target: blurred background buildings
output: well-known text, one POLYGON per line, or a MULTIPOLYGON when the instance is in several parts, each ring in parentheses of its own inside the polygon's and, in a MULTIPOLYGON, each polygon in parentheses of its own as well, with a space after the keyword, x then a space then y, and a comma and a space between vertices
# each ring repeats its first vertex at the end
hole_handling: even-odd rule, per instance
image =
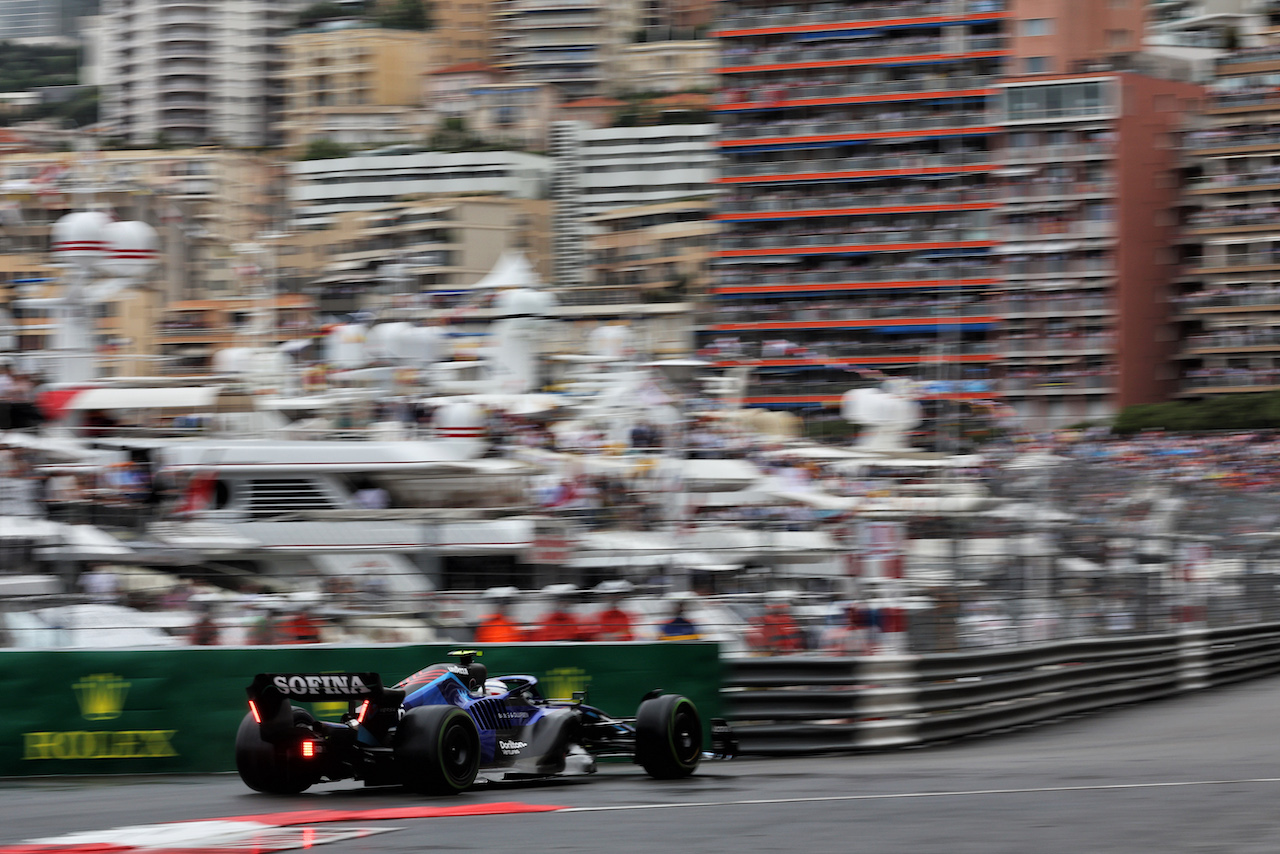
MULTIPOLYGON (((1280 339, 1270 332, 1279 303, 1273 249, 1276 92, 1279 8, 1261 0, 936 0, 774 4, 746 0, 379 2, 311 6, 292 0, 258 0, 227 6, 152 0, 46 3, 0 0, 0 36, 17 44, 79 39, 77 84, 0 92, 8 127, 0 130, 0 272, 8 300, 58 287, 47 257, 49 225, 65 212, 92 203, 157 226, 162 260, 146 291, 129 291, 147 310, 103 309, 98 344, 171 371, 206 369, 214 341, 164 341, 137 318, 172 319, 179 303, 293 293, 314 309, 310 327, 383 305, 390 288, 417 293, 424 323, 478 298, 469 291, 507 250, 520 250, 576 319, 664 320, 660 339, 722 365, 753 364, 747 403, 821 416, 864 377, 897 376, 920 381, 931 416, 997 400, 1039 427, 1105 421, 1128 405, 1280 387, 1280 339), (60 121, 57 105, 91 82, 100 88, 98 122, 60 121)), ((21 349, 41 348, 48 324, 20 309, 21 349)))

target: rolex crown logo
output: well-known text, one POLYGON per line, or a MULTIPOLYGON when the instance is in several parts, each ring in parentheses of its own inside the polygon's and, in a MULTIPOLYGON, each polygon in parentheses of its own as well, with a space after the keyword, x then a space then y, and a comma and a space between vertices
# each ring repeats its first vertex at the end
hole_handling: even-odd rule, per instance
POLYGON ((94 721, 115 719, 121 715, 126 695, 131 684, 115 674, 102 673, 86 676, 73 685, 82 715, 85 719, 94 721))

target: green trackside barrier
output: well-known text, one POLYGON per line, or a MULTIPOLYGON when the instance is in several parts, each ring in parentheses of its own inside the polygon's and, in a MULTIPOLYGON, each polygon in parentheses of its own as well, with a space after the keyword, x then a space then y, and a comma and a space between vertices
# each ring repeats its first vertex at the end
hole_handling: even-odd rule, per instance
MULTIPOLYGON (((428 665, 449 660, 445 654, 457 644, 364 647, 202 647, 146 651, 0 651, 0 694, 7 698, 6 725, 0 729, 0 776, 216 772, 234 770, 234 734, 247 709, 245 689, 257 672, 316 672, 377 671, 388 686, 428 665)), ((490 675, 523 674, 538 676, 544 696, 569 698, 574 691, 588 691, 588 702, 617 717, 631 717, 644 693, 655 687, 693 699, 705 721, 722 714, 719 698, 722 676, 718 643, 679 643, 478 645, 490 675)), ((318 717, 336 719, 346 708, 345 704, 311 704, 318 717)))

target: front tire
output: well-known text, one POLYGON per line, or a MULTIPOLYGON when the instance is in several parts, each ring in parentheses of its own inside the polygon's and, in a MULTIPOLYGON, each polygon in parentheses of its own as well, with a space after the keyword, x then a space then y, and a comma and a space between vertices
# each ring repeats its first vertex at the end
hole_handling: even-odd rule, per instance
POLYGON ((636 760, 650 776, 659 779, 675 779, 689 776, 696 770, 702 753, 702 723, 693 702, 680 695, 668 694, 642 702, 636 716, 636 760))
MULTIPOLYGON (((306 790, 316 781, 313 775, 301 765, 296 739, 287 739, 278 743, 267 742, 262 738, 260 728, 251 715, 246 714, 236 734, 235 757, 237 770, 243 782, 256 791, 271 794, 296 794, 306 790)), ((302 709, 292 709, 294 728, 311 729, 315 722, 311 714, 302 709)))
POLYGON ((394 741, 394 754, 404 785, 415 792, 437 795, 451 795, 461 793, 473 784, 480 766, 480 744, 478 731, 472 717, 456 706, 418 706, 409 710, 399 723, 394 741))

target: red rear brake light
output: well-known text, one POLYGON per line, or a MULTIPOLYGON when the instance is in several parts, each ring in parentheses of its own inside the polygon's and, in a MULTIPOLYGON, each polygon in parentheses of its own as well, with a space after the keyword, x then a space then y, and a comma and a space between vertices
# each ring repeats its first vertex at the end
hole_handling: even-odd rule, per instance
POLYGON ((359 724, 363 724, 367 713, 370 707, 370 700, 364 700, 357 714, 357 721, 359 724))
POLYGON ((261 716, 256 704, 253 700, 249 700, 249 709, 255 723, 260 725, 262 722, 261 716))
POLYGON ((315 742, 308 740, 303 740, 301 747, 301 754, 303 758, 313 758, 316 754, 316 747, 315 742))

